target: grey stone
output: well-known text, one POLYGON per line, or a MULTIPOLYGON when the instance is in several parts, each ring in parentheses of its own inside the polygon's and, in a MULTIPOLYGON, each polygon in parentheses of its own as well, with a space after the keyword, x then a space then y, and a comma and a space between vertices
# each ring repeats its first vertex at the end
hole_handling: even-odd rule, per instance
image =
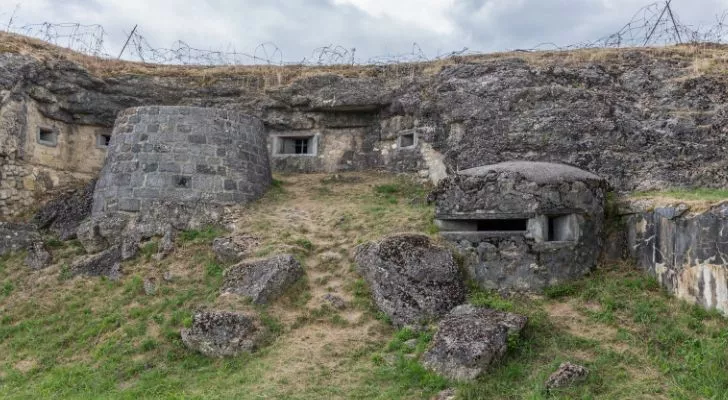
POLYGON ((43 205, 33 218, 33 222, 41 229, 46 229, 58 235, 59 239, 64 241, 76 238, 76 232, 80 223, 91 215, 93 199, 93 193, 96 183, 95 178, 83 187, 64 194, 59 197, 54 199, 43 205))
POLYGON ((297 259, 290 255, 280 255, 263 260, 244 262, 228 268, 224 273, 222 292, 232 293, 248 297, 255 303, 260 304, 268 303, 283 294, 283 292, 306 274, 297 259))
POLYGON ((321 297, 327 303, 336 309, 341 310, 345 309, 347 307, 347 303, 344 299, 339 296, 329 293, 327 293, 321 297))
POLYGON ((485 372, 494 364, 501 360, 507 351, 509 335, 518 335, 527 323, 527 318, 519 315, 485 308, 478 308, 471 305, 463 305, 454 309, 442 319, 428 349, 422 356, 422 362, 425 367, 450 379, 458 381, 468 381, 476 378, 485 372))
POLYGON ((28 247, 26 257, 24 261, 26 265, 33 269, 38 270, 43 269, 49 266, 52 262, 52 257, 51 253, 47 250, 43 242, 35 242, 28 247))
POLYGON ((239 262, 248 255, 251 250, 259 245, 259 239, 248 235, 244 235, 242 236, 231 236, 216 238, 213 241, 212 246, 212 250, 217 260, 223 263, 235 263, 239 262))
POLYGON ((31 224, 12 223, 6 222, 0 222, 0 256, 27 249, 35 243, 41 242, 41 238, 36 226, 31 224))
POLYGON ((136 237, 132 235, 127 235, 122 239, 121 246, 121 257, 123 261, 129 260, 134 258, 138 255, 140 248, 140 238, 136 237))
POLYGON ((194 316, 191 329, 181 329, 181 338, 184 345, 208 357, 225 357, 234 356, 245 352, 249 353, 255 351, 263 337, 264 331, 258 327, 254 319, 242 314, 220 311, 197 311, 194 316))
POLYGON ((164 235, 160 240, 158 246, 158 252, 153 256, 157 260, 161 260, 165 258, 173 252, 175 248, 174 241, 175 236, 174 233, 171 229, 167 229, 164 235))
POLYGON ((120 246, 113 246, 99 253, 80 257, 73 262, 70 268, 71 275, 100 276, 105 276, 114 279, 119 279, 121 272, 120 264, 121 260, 121 250, 120 246))
POLYGON ((156 295, 157 291, 157 287, 156 280, 154 277, 144 278, 143 285, 146 296, 152 296, 156 295))
POLYGON ((567 362, 561 364, 559 368, 552 374, 550 376, 545 383, 545 387, 549 390, 554 389, 558 389, 568 387, 586 379, 589 373, 589 372, 585 367, 567 362))
POLYGON ((380 310, 389 316, 396 326, 409 326, 416 327, 433 319, 438 318, 465 301, 465 288, 457 267, 449 250, 437 246, 426 236, 411 234, 389 236, 378 242, 372 242, 359 246, 356 251, 355 259, 358 271, 370 286, 374 300, 380 310))

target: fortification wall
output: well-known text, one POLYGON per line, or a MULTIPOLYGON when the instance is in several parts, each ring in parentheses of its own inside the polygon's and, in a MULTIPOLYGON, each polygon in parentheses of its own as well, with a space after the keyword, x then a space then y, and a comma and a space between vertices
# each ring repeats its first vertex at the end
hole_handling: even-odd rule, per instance
POLYGON ((613 222, 619 225, 608 239, 607 255, 612 259, 629 259, 646 272, 656 278, 665 289, 675 296, 708 309, 714 309, 728 315, 728 214, 728 203, 719 204, 703 209, 679 202, 668 204, 647 200, 639 200, 625 203, 619 211, 618 220, 613 222))
POLYGON ((236 112, 212 108, 151 106, 127 109, 118 116, 109 147, 109 153, 95 189, 92 215, 96 217, 120 211, 147 214, 161 214, 159 210, 171 206, 188 206, 193 210, 198 203, 206 206, 240 204, 257 199, 265 192, 272 179, 267 153, 265 132, 262 123, 256 118, 236 112))
POLYGON ((538 54, 453 59, 441 63, 334 69, 284 68, 267 70, 180 68, 131 67, 98 74, 66 59, 40 59, 13 53, 0 53, 0 115, 9 122, 0 126, 0 142, 12 141, 17 151, 4 152, 1 209, 6 216, 33 202, 31 194, 62 187, 74 177, 88 180, 100 168, 104 150, 92 146, 101 131, 110 130, 119 111, 133 106, 168 105, 218 107, 260 117, 268 134, 268 149, 274 170, 296 172, 378 169, 396 172, 411 172, 437 182, 449 172, 511 160, 563 162, 602 176, 618 191, 646 190, 680 186, 728 187, 728 117, 728 82, 721 74, 691 69, 697 53, 679 48, 595 52, 592 58, 580 59, 578 53, 538 54), (58 147, 37 146, 36 132, 44 126, 59 126, 58 147), (20 135, 12 128, 19 120, 23 128, 20 135))
POLYGON ((104 126, 70 123, 47 117, 40 112, 36 100, 7 96, 0 110, 0 217, 11 217, 22 213, 34 206, 45 197, 85 183, 97 176, 106 154, 106 138, 110 137, 111 129, 104 126))

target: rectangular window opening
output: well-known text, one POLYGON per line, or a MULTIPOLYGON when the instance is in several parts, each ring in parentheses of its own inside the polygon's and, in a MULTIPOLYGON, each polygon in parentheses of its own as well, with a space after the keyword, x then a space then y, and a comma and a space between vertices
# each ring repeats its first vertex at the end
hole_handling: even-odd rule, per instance
POLYGON ((413 147, 415 144, 415 135, 413 134, 404 134, 399 136, 399 146, 400 148, 413 147))
POLYGON ((577 230, 575 216, 573 215, 563 215, 559 216, 548 216, 548 241, 556 242, 561 241, 573 241, 577 240, 577 230))
POLYGON ((110 143, 111 137, 111 135, 105 134, 101 134, 97 136, 97 146, 103 148, 108 147, 110 143))
POLYGON ((45 145, 52 146, 57 146, 57 134, 53 129, 49 128, 40 127, 38 131, 38 143, 45 145))
POLYGON ((314 155, 313 136, 309 137, 279 137, 279 143, 278 154, 303 155, 314 155))

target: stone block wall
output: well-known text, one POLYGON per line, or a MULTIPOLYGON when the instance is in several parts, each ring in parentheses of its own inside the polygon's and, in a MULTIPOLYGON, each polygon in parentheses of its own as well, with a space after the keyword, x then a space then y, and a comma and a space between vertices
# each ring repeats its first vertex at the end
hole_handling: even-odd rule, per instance
POLYGON ((109 146, 107 158, 95 190, 92 215, 97 216, 116 212, 157 213, 160 203, 195 206, 229 205, 248 202, 259 198, 271 184, 271 174, 263 124, 256 118, 233 111, 209 108, 185 107, 153 107, 128 108, 118 116, 109 146))

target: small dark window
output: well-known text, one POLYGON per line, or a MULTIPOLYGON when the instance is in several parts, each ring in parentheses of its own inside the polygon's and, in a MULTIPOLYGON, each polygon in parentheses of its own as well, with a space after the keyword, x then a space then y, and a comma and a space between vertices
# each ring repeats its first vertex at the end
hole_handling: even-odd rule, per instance
POLYGON ((527 231, 527 227, 528 219, 487 219, 485 220, 477 220, 477 231, 498 231, 519 232, 523 232, 527 231))
POLYGON ((572 241, 577 240, 577 231, 578 229, 576 225, 575 215, 563 215, 561 216, 552 216, 548 217, 548 237, 547 241, 572 241))
POLYGON ((303 155, 314 154, 313 137, 283 137, 279 139, 279 146, 278 153, 281 154, 303 155))
POLYGON ((178 188, 190 188, 191 186, 191 177, 187 176, 175 176, 175 186, 178 188))
POLYGON ((415 135, 413 134, 404 134, 399 137, 399 147, 402 148, 411 147, 415 145, 415 135))
POLYGON ((108 147, 110 143, 111 137, 111 135, 105 134, 101 134, 97 136, 97 146, 103 148, 108 147))
POLYGON ((49 146, 57 146, 57 133, 53 129, 41 127, 38 132, 38 143, 49 146))

